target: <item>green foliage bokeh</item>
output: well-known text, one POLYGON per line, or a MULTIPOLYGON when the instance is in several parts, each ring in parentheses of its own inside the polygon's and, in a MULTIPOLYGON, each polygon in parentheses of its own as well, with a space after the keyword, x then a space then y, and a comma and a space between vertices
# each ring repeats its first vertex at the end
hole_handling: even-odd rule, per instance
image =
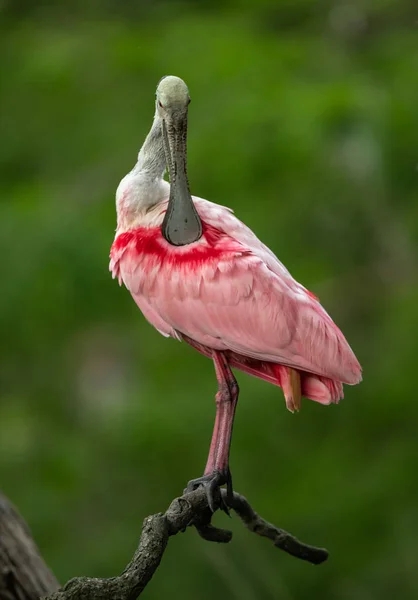
POLYGON ((145 322, 126 290, 120 289, 108 274, 108 254, 115 228, 114 190, 131 165, 152 121, 155 86, 162 75, 177 74, 187 81, 192 97, 189 128, 189 171, 192 193, 231 207, 278 255, 295 277, 319 296, 350 341, 364 368, 364 383, 347 391, 341 405, 325 408, 305 400, 298 416, 287 413, 280 389, 240 374, 241 393, 231 459, 235 487, 268 519, 331 551, 330 562, 315 568, 284 555, 232 521, 233 543, 214 547, 190 532, 173 540, 144 598, 213 598, 305 600, 415 599, 418 595, 416 559, 418 548, 418 404, 414 396, 418 338, 417 233, 418 229, 417 174, 418 147, 416 6, 407 0, 328 2, 307 1, 145 2, 90 1, 44 5, 6 0, 0 7, 0 113, 2 137, 0 148, 0 276, 0 488, 14 501, 27 520, 46 560, 62 582, 75 575, 112 576, 123 568, 135 548, 143 516, 163 509, 204 466, 213 423, 216 382, 210 361, 177 342, 164 339, 145 322))

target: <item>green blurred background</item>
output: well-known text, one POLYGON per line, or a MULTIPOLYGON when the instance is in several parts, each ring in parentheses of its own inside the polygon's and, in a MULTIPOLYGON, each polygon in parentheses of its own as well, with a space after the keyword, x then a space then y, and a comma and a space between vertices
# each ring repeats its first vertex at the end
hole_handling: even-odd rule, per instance
POLYGON ((114 193, 120 179, 130 170, 153 118, 155 84, 165 74, 181 75, 190 87, 189 170, 192 192, 230 207, 273 249, 295 277, 317 294, 344 332, 364 367, 364 383, 346 390, 345 400, 329 409, 305 400, 298 416, 286 412, 281 390, 239 373, 241 392, 231 459, 235 487, 266 517, 311 543, 325 546, 332 552, 328 563, 316 568, 285 555, 220 514, 215 522, 234 528, 234 541, 226 546, 210 545, 191 531, 171 541, 161 567, 142 597, 256 600, 329 600, 416 599, 418 595, 418 461, 416 380, 418 348, 417 236, 418 232, 417 173, 418 147, 416 3, 403 0, 325 1, 293 0, 166 1, 79 0, 57 3, 3 0, 0 6, 1 97, 0 312, 0 487, 25 515, 45 558, 62 583, 74 575, 110 576, 119 572, 133 555, 144 516, 163 509, 204 466, 212 428, 216 382, 211 362, 183 344, 163 338, 146 323, 126 290, 118 287, 108 274, 108 255, 115 228, 114 193))

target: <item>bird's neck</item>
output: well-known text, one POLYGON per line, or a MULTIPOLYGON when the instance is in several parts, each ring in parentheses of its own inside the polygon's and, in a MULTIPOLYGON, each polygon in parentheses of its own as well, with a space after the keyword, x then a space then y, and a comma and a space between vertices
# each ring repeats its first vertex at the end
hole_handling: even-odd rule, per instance
POLYGON ((169 190, 169 185, 163 178, 166 168, 166 161, 164 152, 161 120, 156 114, 151 128, 139 153, 137 162, 132 171, 123 178, 119 185, 116 195, 118 230, 126 230, 141 220, 150 208, 168 198, 169 190))
POLYGON ((149 132, 139 153, 137 162, 133 170, 133 173, 138 174, 140 173, 151 178, 162 178, 166 168, 166 164, 163 144, 162 127, 162 123, 159 116, 155 115, 153 123, 150 132, 149 132))

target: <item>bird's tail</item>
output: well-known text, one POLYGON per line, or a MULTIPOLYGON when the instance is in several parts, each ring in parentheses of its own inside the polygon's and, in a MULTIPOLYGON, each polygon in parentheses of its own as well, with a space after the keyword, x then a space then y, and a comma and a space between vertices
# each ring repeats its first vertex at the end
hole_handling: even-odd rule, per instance
POLYGON ((287 408, 292 412, 300 410, 302 396, 324 405, 328 405, 332 403, 338 403, 344 396, 342 383, 323 376, 297 370, 283 365, 251 359, 232 353, 228 353, 228 360, 231 366, 263 380, 267 381, 281 387, 284 393, 287 408))
MULTIPOLYGON (((246 357, 232 351, 225 351, 225 355, 231 367, 281 387, 284 393, 287 408, 292 412, 300 410, 302 396, 327 406, 332 403, 338 403, 344 396, 342 383, 323 376, 302 371, 278 364, 246 357)), ((205 356, 211 357, 211 351, 206 347, 185 336, 181 336, 185 341, 205 356)))

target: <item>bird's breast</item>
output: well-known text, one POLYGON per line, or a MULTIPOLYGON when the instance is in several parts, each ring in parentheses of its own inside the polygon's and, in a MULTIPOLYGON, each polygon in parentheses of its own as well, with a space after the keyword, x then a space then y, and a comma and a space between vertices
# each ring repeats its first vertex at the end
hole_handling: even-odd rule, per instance
POLYGON ((111 259, 118 260, 128 253, 131 261, 135 259, 138 263, 163 264, 174 269, 179 266, 193 268, 205 263, 220 261, 238 254, 242 254, 243 249, 238 243, 208 224, 203 223, 203 236, 195 242, 182 246, 171 245, 163 236, 160 227, 139 227, 117 235, 111 249, 111 259))

